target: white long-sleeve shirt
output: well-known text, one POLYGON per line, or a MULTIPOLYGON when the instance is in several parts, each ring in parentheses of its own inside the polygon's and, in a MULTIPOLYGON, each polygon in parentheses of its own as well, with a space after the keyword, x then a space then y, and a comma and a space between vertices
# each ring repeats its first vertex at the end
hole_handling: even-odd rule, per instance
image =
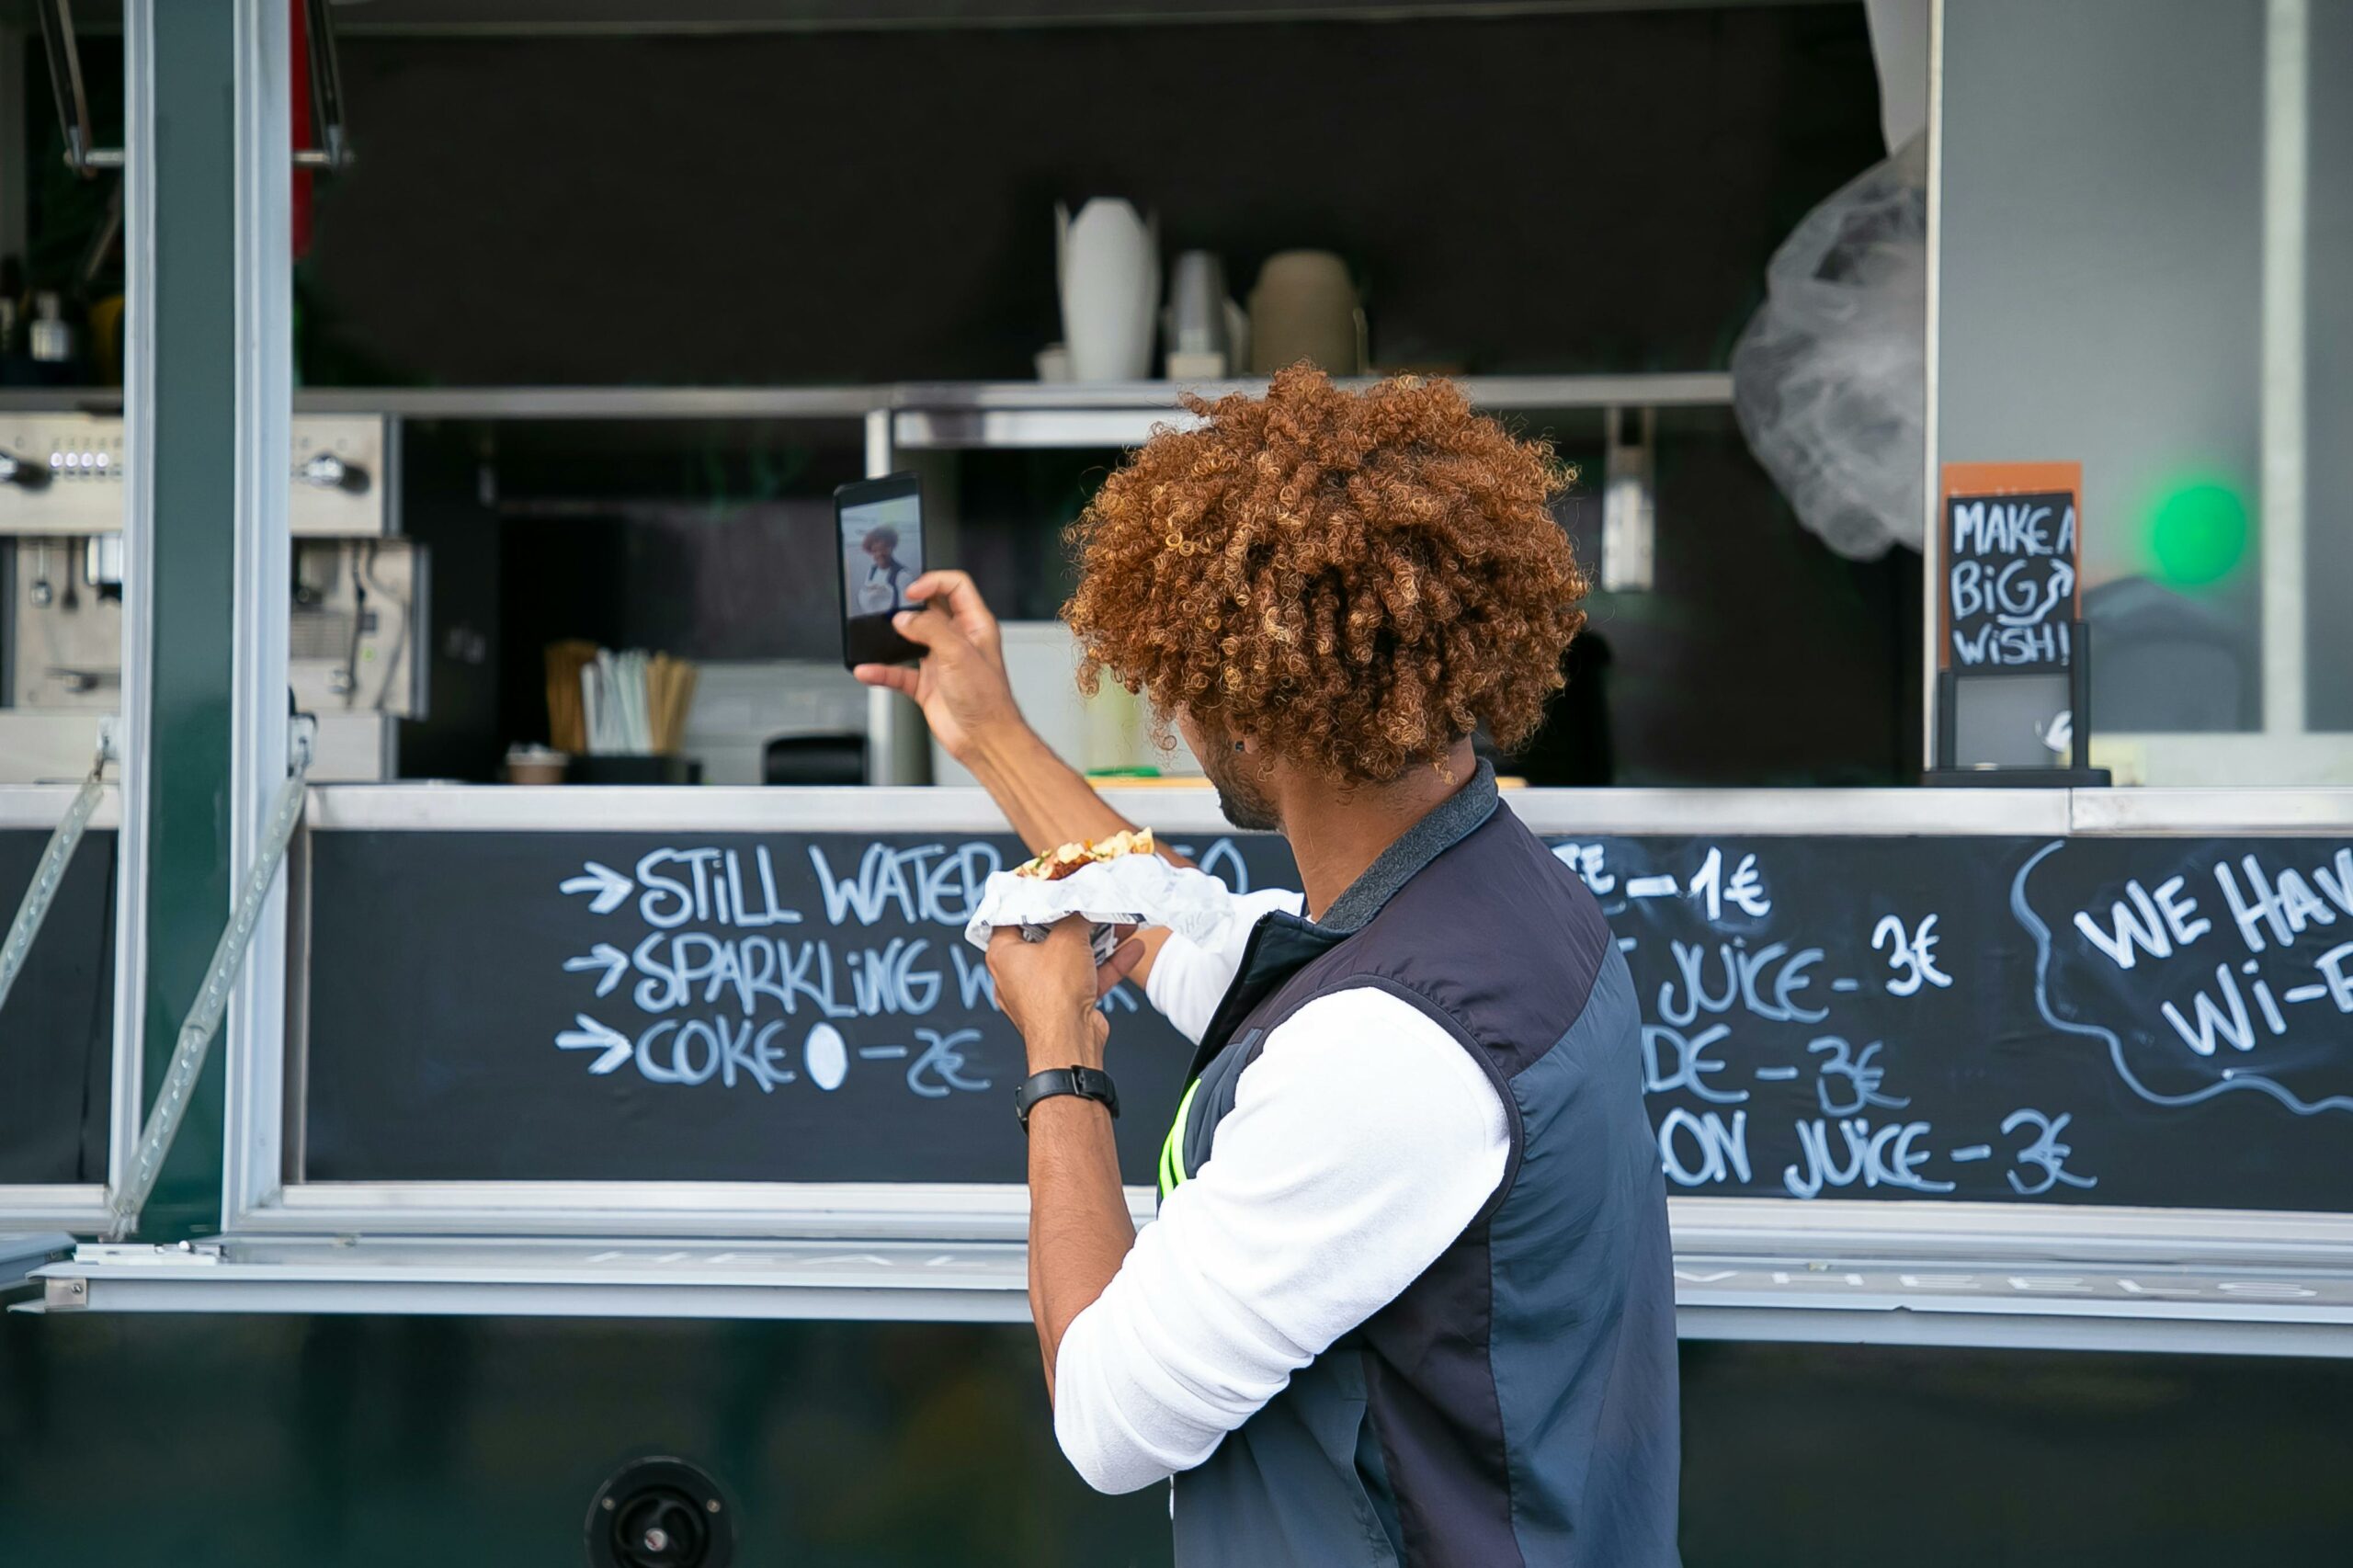
MULTIPOLYGON (((1464 1231, 1501 1182, 1509 1151, 1506 1109, 1494 1082, 1444 1028, 1405 1002, 1375 988, 1345 988, 1310 1002, 1267 1035, 1260 1055, 1238 1077, 1233 1108, 1217 1126, 1210 1159, 1165 1199, 1102 1295, 1072 1321, 1059 1347, 1055 1381, 1056 1437, 1080 1475, 1101 1492, 1128 1493, 1195 1465, 1285 1386, 1293 1373, 1403 1291, 1464 1231)), ((1299 892, 1269 892, 1237 897, 1223 928, 1200 944, 1169 937, 1148 975, 1147 996, 1187 1038, 1198 1040, 1237 969, 1251 926, 1270 909, 1300 910, 1299 892)))

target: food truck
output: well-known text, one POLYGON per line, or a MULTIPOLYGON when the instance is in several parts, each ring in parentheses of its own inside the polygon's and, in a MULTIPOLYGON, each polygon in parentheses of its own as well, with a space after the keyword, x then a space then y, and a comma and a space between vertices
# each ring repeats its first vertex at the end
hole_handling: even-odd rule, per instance
MULTIPOLYGON (((1295 875, 1279 838, 1241 832, 1136 700, 1075 690, 1061 532, 1120 455, 1309 346, 1338 375, 1440 374, 1579 470, 1559 513, 1596 585, 1563 695, 1529 748, 1495 758, 1514 808, 1603 904, 1643 999, 1643 1082, 1670 1194, 1685 1408, 1686 1562, 2336 1562, 2353 1528, 2353 515, 2347 514, 2353 8, 2332 0, 1957 0, 1884 4, 933 4, 132 0, 110 13, 53 1, 0 11, 0 251, 24 256, 0 308, 0 903, 17 912, 0 969, 0 1538, 113 1562, 1088 1563, 1167 1561, 1167 1499, 1092 1494, 1059 1458, 1027 1323, 1018 1045, 962 932, 982 879, 1026 853, 905 699, 858 686, 838 657, 836 486, 916 475, 928 562, 968 569, 1006 619, 1007 665, 1030 722, 1120 810, 1240 890, 1295 875), (667 718, 617 739, 590 716, 624 674, 667 718), (1103 290, 1142 310, 1139 349, 1087 316, 1103 290), (1149 242, 1128 275, 1089 247, 1118 222, 1149 242)), ((1130 986, 1109 997, 1131 1207, 1142 1224, 1188 1052, 1130 986)))

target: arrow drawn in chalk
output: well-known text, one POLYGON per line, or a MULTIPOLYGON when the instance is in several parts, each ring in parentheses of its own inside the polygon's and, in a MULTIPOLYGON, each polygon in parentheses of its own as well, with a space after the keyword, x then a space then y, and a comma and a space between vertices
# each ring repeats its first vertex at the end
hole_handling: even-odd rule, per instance
POLYGON ((631 879, 598 862, 589 861, 584 863, 584 874, 571 878, 560 883, 560 892, 565 894, 592 893, 591 911, 599 915, 609 914, 626 900, 635 886, 631 879))
POLYGON ((628 1038, 582 1013, 575 1016, 575 1028, 559 1033, 555 1038, 557 1048, 566 1051, 600 1049, 605 1052, 588 1066, 591 1075, 607 1075, 631 1058, 634 1046, 628 1038))
POLYGON ((595 994, 600 998, 611 994, 627 971, 631 962, 629 955, 609 944, 600 942, 594 946, 589 954, 567 959, 563 966, 566 972, 581 972, 603 969, 605 972, 597 984, 595 994))

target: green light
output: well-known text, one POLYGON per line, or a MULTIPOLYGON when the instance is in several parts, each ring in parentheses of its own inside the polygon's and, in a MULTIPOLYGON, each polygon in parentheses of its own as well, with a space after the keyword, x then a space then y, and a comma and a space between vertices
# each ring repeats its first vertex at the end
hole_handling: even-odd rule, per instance
POLYGON ((2213 475, 2185 476, 2159 492, 2150 514, 2146 535, 2159 578, 2177 587, 2193 588, 2216 585, 2238 569, 2245 556, 2250 529, 2248 508, 2243 496, 2225 481, 2213 475))

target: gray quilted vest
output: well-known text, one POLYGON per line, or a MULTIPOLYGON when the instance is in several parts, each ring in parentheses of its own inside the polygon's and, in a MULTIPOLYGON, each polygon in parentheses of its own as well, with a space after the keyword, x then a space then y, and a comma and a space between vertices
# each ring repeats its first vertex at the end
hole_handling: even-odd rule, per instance
POLYGON ((1493 1077, 1506 1106, 1512 1148, 1500 1187, 1456 1242, 1397 1298, 1319 1357, 1198 1467, 1176 1477, 1172 1505, 1177 1567, 1654 1568, 1675 1564, 1679 1442, 1673 1287, 1661 1163, 1642 1100, 1638 1009, 1624 959, 1588 890, 1502 804, 1484 764, 1474 779, 1392 845, 1317 923, 1279 914, 1262 920, 1204 1039, 1161 1165, 1164 1195, 1214 1157, 1217 1127, 1268 1032, 1313 997, 1351 986, 1378 986, 1435 1019, 1493 1077))

